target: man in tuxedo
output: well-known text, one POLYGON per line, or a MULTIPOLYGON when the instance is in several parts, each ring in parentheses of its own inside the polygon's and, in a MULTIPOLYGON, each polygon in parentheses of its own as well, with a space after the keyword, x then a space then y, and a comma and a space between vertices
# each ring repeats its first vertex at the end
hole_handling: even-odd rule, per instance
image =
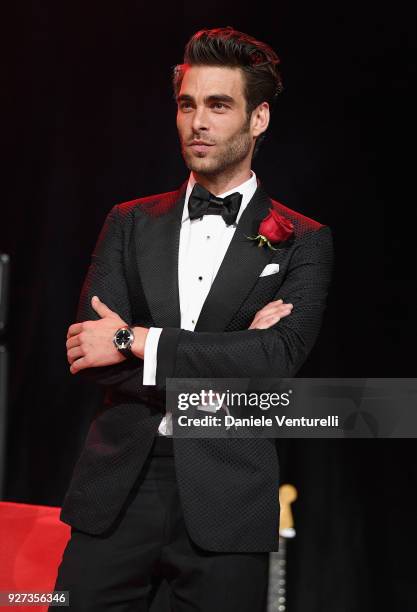
POLYGON ((262 612, 265 608, 269 551, 277 550, 279 469, 275 441, 270 439, 183 439, 172 437, 172 415, 165 403, 166 378, 293 377, 310 352, 320 329, 332 267, 331 229, 276 202, 266 194, 250 166, 253 155, 267 129, 274 100, 282 88, 276 53, 267 45, 229 27, 197 32, 187 44, 183 63, 174 69, 173 81, 177 107, 177 125, 183 157, 191 173, 180 189, 116 205, 109 213, 98 240, 80 298, 77 320, 68 330, 67 351, 71 374, 81 375, 106 387, 105 403, 94 418, 63 504, 61 519, 71 525, 71 537, 63 554, 55 590, 69 590, 72 610, 146 611, 162 578, 169 582, 172 611, 262 612), (261 222, 270 215, 273 221, 272 243, 261 245, 247 237, 258 235, 261 222))

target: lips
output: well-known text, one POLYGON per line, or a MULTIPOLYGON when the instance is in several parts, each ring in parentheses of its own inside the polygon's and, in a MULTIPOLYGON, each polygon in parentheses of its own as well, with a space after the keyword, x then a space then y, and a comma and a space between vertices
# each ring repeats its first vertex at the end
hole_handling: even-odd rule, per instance
POLYGON ((199 152, 206 152, 210 147, 214 146, 214 145, 207 143, 195 141, 190 144, 190 146, 194 151, 199 152))

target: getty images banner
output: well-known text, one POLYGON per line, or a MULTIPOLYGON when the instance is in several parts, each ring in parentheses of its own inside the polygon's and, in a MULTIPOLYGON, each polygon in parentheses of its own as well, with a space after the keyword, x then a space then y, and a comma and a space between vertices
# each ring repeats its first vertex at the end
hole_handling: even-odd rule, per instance
POLYGON ((186 379, 182 378, 168 378, 166 389, 166 406, 168 422, 172 422, 172 436, 179 438, 282 438, 417 438, 417 379, 401 378, 299 378, 293 379, 261 378, 257 379, 215 378, 186 379))

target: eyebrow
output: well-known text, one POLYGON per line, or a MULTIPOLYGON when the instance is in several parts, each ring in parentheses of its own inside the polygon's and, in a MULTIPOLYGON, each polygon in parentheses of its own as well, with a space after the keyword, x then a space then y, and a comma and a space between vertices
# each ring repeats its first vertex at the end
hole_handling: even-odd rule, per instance
MULTIPOLYGON (((235 99, 229 95, 223 94, 214 94, 205 97, 204 100, 205 103, 216 102, 224 102, 232 105, 235 103, 235 99)), ((182 94, 177 97, 177 103, 184 101, 195 101, 192 95, 186 94, 182 94)))

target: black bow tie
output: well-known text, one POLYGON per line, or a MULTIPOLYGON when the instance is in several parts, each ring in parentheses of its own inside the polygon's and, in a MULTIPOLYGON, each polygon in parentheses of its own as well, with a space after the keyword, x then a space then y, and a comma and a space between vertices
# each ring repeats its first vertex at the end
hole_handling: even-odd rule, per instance
POLYGON ((235 192, 229 195, 224 198, 220 198, 215 196, 196 182, 189 197, 188 206, 190 221, 202 217, 205 215, 218 214, 222 216, 227 226, 234 223, 238 214, 243 196, 239 192, 235 192))

